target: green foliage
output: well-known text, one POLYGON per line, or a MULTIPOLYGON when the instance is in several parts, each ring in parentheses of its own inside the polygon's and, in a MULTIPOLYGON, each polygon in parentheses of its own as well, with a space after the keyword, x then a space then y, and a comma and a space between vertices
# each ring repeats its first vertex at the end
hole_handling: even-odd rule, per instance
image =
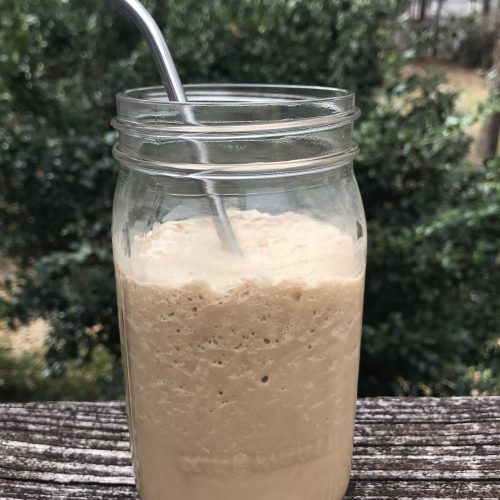
POLYGON ((76 361, 66 362, 64 376, 52 376, 43 357, 37 353, 28 353, 17 355, 6 349, 0 349, 0 401, 7 401, 70 400, 93 401, 103 399, 119 399, 122 393, 121 373, 114 359, 101 345, 100 347, 96 348, 89 362, 84 365, 76 361))
POLYGON ((388 392, 399 394, 467 394, 479 386, 481 391, 498 392, 500 387, 499 362, 500 261, 499 256, 500 228, 500 169, 498 162, 484 167, 456 167, 446 180, 438 209, 419 218, 415 223, 401 227, 376 223, 371 223, 368 273, 363 367, 360 379, 362 392, 372 394, 388 392), (478 371, 485 373, 476 381, 478 371))
MULTIPOLYGON (((470 143, 463 131, 464 119, 455 113, 455 95, 441 90, 437 75, 402 79, 400 62, 404 59, 390 51, 387 41, 398 24, 398 14, 406 3, 402 0, 351 1, 343 0, 245 0, 240 2, 184 0, 145 1, 165 31, 183 80, 319 84, 356 89, 365 116, 356 126, 362 153, 356 167, 369 221, 369 254, 361 383, 361 394, 418 393, 441 394, 499 390, 497 358, 499 277, 498 162, 483 168, 459 167, 470 143)), ((116 138, 108 123, 114 112, 114 94, 121 89, 158 83, 153 63, 137 30, 105 1, 2 0, 0 12, 0 253, 20 269, 0 310, 12 322, 43 316, 52 324, 44 378, 51 377, 51 388, 76 363, 92 363, 93 353, 103 345, 114 354, 118 353, 118 331, 109 233, 112 195, 117 169, 110 148, 116 138)), ((31 360, 14 365, 29 379, 36 375, 31 360)), ((49 397, 38 379, 30 396, 49 397)), ((9 363, 3 355, 0 366, 9 363)), ((66 396, 81 397, 69 391, 66 396)))
POLYGON ((403 0, 368 1, 326 0, 301 1, 279 0, 247 0, 236 2, 217 0, 202 2, 195 0, 173 1, 166 1, 167 18, 166 33, 180 66, 180 73, 184 80, 276 83, 334 85, 355 90, 365 108, 370 102, 368 98, 383 79, 383 67, 382 63, 386 40, 393 29, 397 15, 407 3, 403 0))
POLYGON ((498 25, 495 25, 487 20, 482 19, 477 16, 472 16, 463 20, 461 28, 462 34, 459 46, 456 52, 456 59, 460 64, 470 67, 489 69, 493 63, 493 55, 496 37, 497 37, 498 25))
POLYGON ((357 127, 356 138, 360 146, 361 154, 358 160, 359 167, 357 173, 361 187, 368 218, 384 225, 400 226, 417 220, 425 213, 432 213, 440 203, 444 183, 450 168, 465 156, 470 142, 463 129, 463 118, 454 114, 456 94, 441 90, 442 77, 438 74, 428 74, 424 76, 412 76, 403 80, 399 74, 389 79, 375 97, 377 105, 357 127))
POLYGON ((455 94, 441 90, 439 76, 431 74, 390 81, 377 98, 377 104, 356 131, 361 153, 357 167, 357 176, 367 212, 369 232, 368 267, 366 289, 364 345, 360 390, 364 394, 469 394, 478 384, 472 375, 483 369, 482 390, 496 391, 500 390, 500 381, 493 368, 498 361, 500 266, 500 170, 496 161, 485 167, 458 166, 467 152, 469 141, 464 132, 465 118, 455 114, 455 94))
POLYGON ((434 18, 429 18, 422 22, 413 20, 408 23, 403 30, 402 37, 406 45, 412 47, 420 57, 427 57, 431 56, 451 59, 466 67, 489 69, 493 62, 493 53, 496 36, 497 26, 477 13, 466 16, 441 18, 437 25, 434 18))
MULTIPOLYGON (((1 5, 0 56, 0 137, 2 173, 0 188, 0 230, 4 237, 0 243, 1 250, 27 271, 17 277, 21 288, 10 315, 25 320, 40 315, 50 320, 52 327, 49 355, 55 367, 67 356, 77 357, 101 342, 118 354, 118 341, 109 234, 112 194, 117 170, 109 149, 116 137, 108 125, 114 113, 114 95, 118 90, 159 82, 153 64, 140 35, 124 16, 101 1, 71 2, 64 0, 4 0, 1 5), (99 324, 99 334, 90 338, 85 332, 99 324)), ((374 53, 373 46, 382 47, 402 1, 353 2, 318 0, 312 2, 266 1, 224 2, 215 0, 208 2, 170 0, 165 2, 146 2, 166 32, 184 81, 246 81, 332 84, 358 89, 367 104, 369 95, 383 75, 378 53, 374 53)))

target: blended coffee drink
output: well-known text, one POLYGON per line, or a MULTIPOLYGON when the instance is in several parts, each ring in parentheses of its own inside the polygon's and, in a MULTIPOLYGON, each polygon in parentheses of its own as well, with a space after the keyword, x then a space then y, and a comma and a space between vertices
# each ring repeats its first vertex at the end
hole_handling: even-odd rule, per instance
POLYGON ((135 473, 141 500, 340 500, 349 481, 359 356, 365 259, 363 244, 335 227, 298 213, 266 214, 254 210, 242 211, 231 210, 227 213, 244 256, 235 255, 223 250, 210 216, 161 223, 142 236, 136 236, 129 242, 129 255, 115 251, 122 338, 135 473))

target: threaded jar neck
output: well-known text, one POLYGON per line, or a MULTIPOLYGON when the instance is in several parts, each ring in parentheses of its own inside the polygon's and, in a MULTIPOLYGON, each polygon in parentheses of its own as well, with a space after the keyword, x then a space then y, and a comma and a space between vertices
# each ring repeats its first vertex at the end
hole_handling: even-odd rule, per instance
POLYGON ((126 167, 189 175, 202 171, 222 172, 226 174, 258 173, 339 166, 351 161, 357 155, 357 147, 352 138, 353 121, 360 115, 355 105, 354 94, 340 89, 316 87, 260 85, 187 85, 186 90, 189 103, 169 102, 162 87, 139 88, 117 94, 117 115, 112 124, 119 132, 119 141, 114 150, 115 155, 126 167))

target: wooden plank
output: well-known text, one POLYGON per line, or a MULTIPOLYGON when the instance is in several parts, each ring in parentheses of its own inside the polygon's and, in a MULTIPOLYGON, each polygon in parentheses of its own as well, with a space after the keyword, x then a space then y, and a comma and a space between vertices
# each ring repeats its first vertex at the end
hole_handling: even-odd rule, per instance
MULTIPOLYGON (((474 421, 488 419, 497 420, 498 397, 458 398, 366 398, 358 401, 357 410, 360 421, 370 420, 385 421, 392 421, 404 418, 407 421, 420 420, 422 416, 426 419, 430 416, 437 418, 444 416, 447 421, 462 420, 470 420, 472 415, 474 421)), ((124 406, 123 402, 97 403, 74 403, 74 407, 69 403, 59 402, 61 403, 2 403, 2 412, 0 416, 0 420, 3 420, 6 413, 21 419, 35 415, 39 418, 46 418, 52 421, 75 419, 80 421, 95 422, 124 423, 124 406)))
POLYGON ((453 422, 447 423, 442 422, 432 423, 363 423, 357 422, 355 430, 355 443, 366 446, 373 445, 422 445, 434 445, 437 441, 440 446, 481 445, 479 444, 500 445, 500 421, 491 421, 486 425, 482 423, 457 423, 453 422))
POLYGON ((371 499, 383 500, 390 499, 401 499, 430 500, 439 499, 488 500, 498 500, 500 497, 500 482, 493 481, 487 484, 479 481, 351 481, 349 488, 344 500, 371 499))
MULTIPOLYGON (((437 441, 442 445, 500 444, 500 421, 490 421, 487 426, 482 423, 445 423, 441 422, 433 423, 379 423, 373 422, 367 423, 357 422, 356 427, 355 443, 367 445, 431 445, 437 441)), ((35 416, 32 423, 16 421, 0 423, 0 437, 6 439, 44 444, 67 444, 71 446, 114 448, 122 449, 128 447, 128 433, 125 424, 120 432, 115 429, 107 429, 105 425, 97 423, 90 427, 86 426, 82 428, 75 424, 70 425, 60 424, 37 424, 35 416)))
MULTIPOLYGON (((482 482, 469 481, 471 482, 457 481, 452 482, 434 481, 425 482, 383 481, 376 482, 352 481, 344 500, 354 500, 363 499, 367 500, 406 499, 430 500, 441 499, 498 500, 500 492, 500 483, 486 485, 482 482)), ((86 485, 82 486, 68 485, 44 485, 34 482, 21 482, 7 486, 1 490, 2 498, 21 500, 44 500, 48 499, 61 500, 78 500, 137 499, 135 488, 122 486, 108 487, 97 485, 86 485)))
MULTIPOLYGON (((427 398, 415 399, 393 398, 376 398, 359 401, 353 462, 352 480, 346 500, 395 498, 436 499, 500 499, 500 398, 427 398)), ((93 499, 136 498, 128 448, 128 436, 123 403, 37 403, 0 405, 0 499, 13 500, 54 498, 93 499)))
POLYGON ((358 402, 357 415, 357 422, 388 422, 392 423, 399 422, 407 423, 414 422, 471 422, 498 421, 499 397, 454 397, 450 398, 365 398, 358 402))
POLYGON ((119 486, 83 485, 65 485, 24 481, 19 481, 8 483, 0 483, 0 498, 7 500, 44 500, 48 499, 61 500, 93 500, 122 499, 126 500, 138 498, 135 486, 119 486))

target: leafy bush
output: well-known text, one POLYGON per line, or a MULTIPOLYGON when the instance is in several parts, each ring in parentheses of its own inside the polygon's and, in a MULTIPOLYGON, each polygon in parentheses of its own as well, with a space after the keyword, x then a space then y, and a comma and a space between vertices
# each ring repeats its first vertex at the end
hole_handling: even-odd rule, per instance
POLYGON ((75 361, 66 362, 64 376, 52 376, 42 355, 38 353, 27 353, 16 355, 7 349, 0 349, 0 401, 67 400, 84 400, 116 399, 120 397, 122 393, 121 374, 116 362, 103 346, 97 346, 89 362, 85 364, 75 361))
POLYGON ((483 20, 475 17, 466 18, 462 26, 462 31, 459 45, 456 51, 456 60, 461 64, 468 67, 489 69, 493 62, 493 53, 498 30, 498 26, 488 24, 483 20))
POLYGON ((416 223, 399 227, 374 223, 370 225, 371 242, 367 284, 366 319, 364 338, 364 355, 361 378, 361 392, 372 394, 388 392, 399 394, 468 394, 480 385, 481 391, 498 392, 500 386, 498 328, 500 265, 498 246, 500 239, 500 170, 497 164, 482 168, 459 167, 450 176, 443 191, 442 207, 432 214, 425 215, 416 223), (483 372, 478 381, 476 372, 483 372))
POLYGON ((438 24, 432 16, 424 21, 408 20, 398 34, 399 45, 410 48, 415 51, 418 56, 425 58, 430 57, 453 60, 466 67, 489 69, 493 62, 493 52, 496 38, 497 28, 494 23, 479 14, 475 13, 468 16, 450 17, 441 18, 438 24))
MULTIPOLYGON (((184 81, 212 81, 306 83, 355 88, 365 115, 356 130, 362 153, 356 167, 368 217, 370 242, 360 394, 419 393, 462 393, 472 390, 500 390, 492 364, 498 327, 494 322, 498 303, 498 241, 498 165, 474 170, 460 165, 468 146, 461 119, 455 112, 455 95, 440 90, 437 76, 402 78, 397 56, 388 50, 388 41, 405 1, 283 0, 246 0, 241 2, 170 0, 146 3, 165 30, 184 81)), ((98 0, 71 3, 64 0, 4 0, 0 7, 0 211, 0 251, 22 269, 11 286, 12 301, 4 303, 3 314, 13 322, 43 315, 51 324, 48 358, 53 375, 68 371, 67 359, 90 361, 97 346, 103 345, 113 353, 118 354, 118 335, 109 233, 112 195, 117 169, 109 150, 116 137, 109 126, 116 91, 158 82, 154 67, 139 34, 123 17, 98 0)))
MULTIPOLYGON (((17 295, 11 316, 25 320, 38 315, 49 319, 52 326, 49 355, 55 368, 67 357, 78 357, 102 342, 118 354, 118 339, 109 234, 112 195, 117 169, 109 149, 116 137, 110 130, 109 122, 114 113, 114 95, 118 90, 159 82, 153 64, 140 35, 124 16, 100 1, 68 2, 61 0, 6 0, 1 4, 0 59, 0 134, 2 173, 0 230, 4 236, 0 244, 4 253, 16 260, 25 271, 17 277, 22 292, 17 295)), ((231 2, 172 1, 146 3, 166 31, 184 81, 247 81, 334 84, 357 88, 367 104, 370 94, 383 76, 381 61, 372 47, 381 49, 402 1, 353 2, 318 0, 311 2, 290 2, 286 0, 231 2)))
MULTIPOLYGON (((426 75, 390 82, 377 99, 377 104, 357 130, 361 151, 357 173, 366 208, 369 226, 369 260, 366 290, 364 346, 360 388, 363 394, 395 393, 400 394, 449 394, 469 392, 475 387, 469 373, 493 368, 497 347, 500 276, 499 244, 500 240, 500 170, 494 162, 486 167, 457 166, 467 151, 469 140, 463 132, 463 119, 454 113, 455 94, 440 90, 438 75, 426 75)), ((488 381, 482 390, 500 389, 499 379, 484 373, 488 381)))

